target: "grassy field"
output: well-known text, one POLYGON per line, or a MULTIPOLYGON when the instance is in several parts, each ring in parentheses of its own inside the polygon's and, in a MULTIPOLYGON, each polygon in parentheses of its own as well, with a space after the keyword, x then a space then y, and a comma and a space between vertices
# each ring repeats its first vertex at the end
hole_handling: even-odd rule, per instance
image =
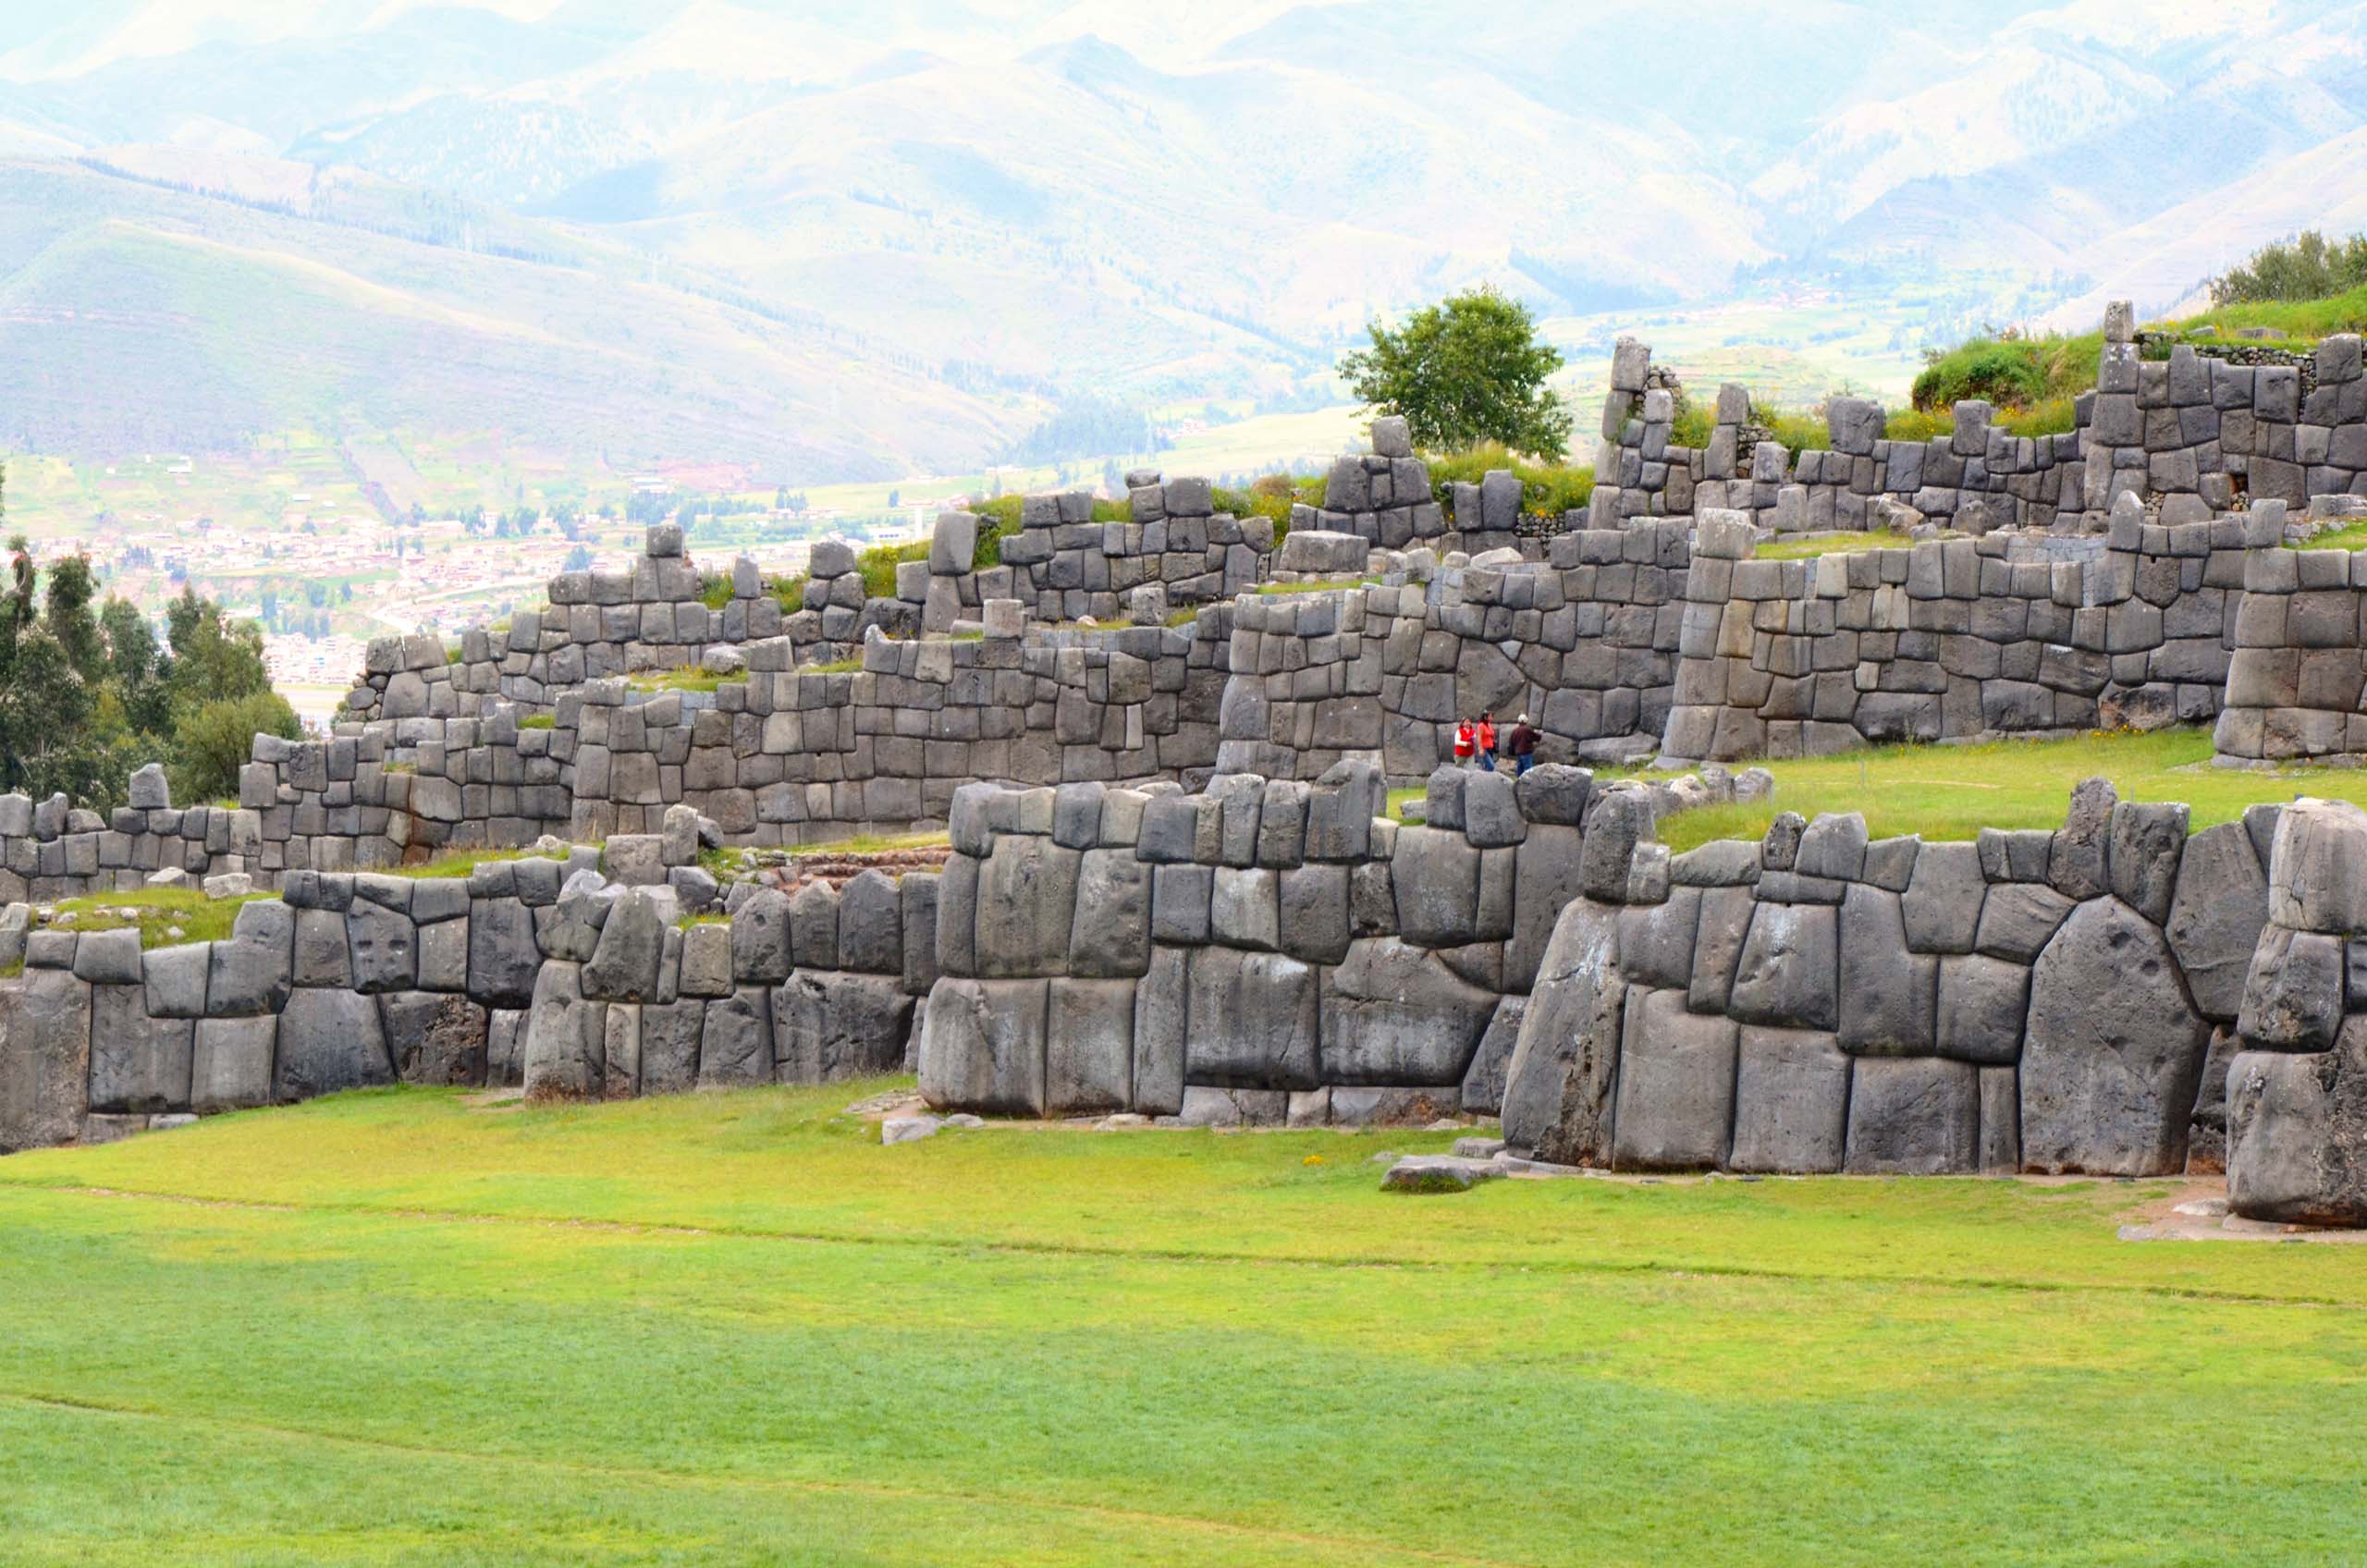
POLYGON ((1796 1181, 1500 1182, 1453 1199, 1382 1195, 1370 1154, 1439 1145, 1444 1135, 1130 1133, 1002 1128, 886 1149, 840 1109, 877 1084, 560 1109, 479 1108, 453 1092, 387 1091, 211 1121, 190 1131, 0 1160, 10 1306, 0 1326, 0 1532, 10 1564, 619 1563, 1894 1563, 1932 1552, 1950 1563, 2332 1562, 2367 1533, 2355 1413, 2367 1366, 2367 1248, 2116 1241, 2116 1226, 2173 1199, 2177 1183, 1796 1181))
MULTIPOLYGON (((2149 733, 2095 731, 2063 741, 2007 741, 1978 745, 1920 745, 1867 748, 1827 757, 1761 763, 1777 781, 1772 802, 1702 808, 1664 819, 1659 836, 1679 851, 1718 839, 1761 839, 1776 813, 1863 812, 1875 837, 1916 833, 1933 840, 1974 839, 1983 827, 2012 828, 2061 827, 2072 787, 2088 777, 2105 776, 2125 800, 2187 802, 2193 829, 2236 819, 2250 805, 2312 795, 2367 803, 2367 769, 2317 766, 2266 770, 2214 767, 2209 729, 2182 729, 2149 733)), ((1390 815, 1426 791, 1414 786, 1389 791, 1390 815)), ((1597 769, 1598 779, 1664 777, 1650 770, 1597 769)))

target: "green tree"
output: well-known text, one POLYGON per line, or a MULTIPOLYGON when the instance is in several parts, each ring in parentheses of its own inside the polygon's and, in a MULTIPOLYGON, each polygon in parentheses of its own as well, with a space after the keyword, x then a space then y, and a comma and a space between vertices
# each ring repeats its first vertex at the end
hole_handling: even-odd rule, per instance
POLYGON ((1563 363, 1559 352, 1539 339, 1527 307, 1487 287, 1417 310, 1394 330, 1377 321, 1369 325, 1370 346, 1343 355, 1338 372, 1371 412, 1404 416, 1417 447, 1452 451, 1491 441, 1536 457, 1559 460, 1566 451, 1574 420, 1546 381, 1563 363))
POLYGON ((257 733, 269 733, 292 741, 300 735, 300 724, 289 704, 277 692, 266 690, 200 703, 180 712, 175 721, 169 774, 176 799, 195 802, 235 795, 240 768, 250 758, 252 741, 257 733))

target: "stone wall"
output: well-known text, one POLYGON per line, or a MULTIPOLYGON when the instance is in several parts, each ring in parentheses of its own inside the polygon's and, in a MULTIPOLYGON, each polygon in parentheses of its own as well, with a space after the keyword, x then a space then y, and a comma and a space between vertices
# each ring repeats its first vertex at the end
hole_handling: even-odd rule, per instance
POLYGON ((1200 794, 1075 785, 1024 790, 968 788, 957 797, 938 904, 938 964, 919 1058, 923 1094, 940 1108, 1058 1115, 1131 1111, 1212 1122, 1404 1120, 1495 1109, 1520 1008, 1556 913, 1592 867, 1581 829, 1592 782, 1584 769, 1540 766, 1517 784, 1507 775, 1441 774, 1427 827, 1385 820, 1381 775, 1369 762, 1342 762, 1313 782, 1224 774, 1200 794))
POLYGON ((643 855, 612 841, 609 869, 653 885, 604 878, 596 851, 482 864, 467 877, 427 878, 290 871, 281 898, 242 905, 231 938, 142 951, 137 930, 27 929, 22 904, 0 926, 0 966, 22 960, 22 977, 0 983, 0 1152, 62 1142, 102 1140, 201 1113, 279 1103, 380 1084, 521 1084, 533 1096, 597 1098, 769 1082, 806 1083, 902 1069, 913 1011, 935 977, 935 875, 864 872, 840 889, 811 883, 793 899, 767 888, 744 900, 733 922, 683 924, 656 845, 643 855))
POLYGON ((2214 729, 2214 750, 2223 758, 2239 762, 2279 761, 2367 753, 2367 714, 2361 713, 2362 682, 2367 682, 2367 551, 2263 549, 2248 557, 2232 639, 2235 646, 2226 680, 2225 704, 2214 729))
POLYGON ((2277 807, 2189 838, 2185 806, 2118 802, 2102 779, 2080 786, 2062 830, 1985 831, 1977 842, 1869 841, 1862 816, 1781 817, 1764 843, 1720 841, 1674 856, 1655 840, 1650 796, 1631 787, 1595 791, 1582 770, 1545 766, 1524 778, 1443 770, 1430 793, 1429 827, 1355 820, 1381 790, 1371 765, 1345 761, 1313 784, 1228 774, 1202 795, 1092 789, 963 792, 939 898, 938 966, 919 1055, 924 1093, 939 1108, 1060 1115, 1133 1111, 1197 1121, 1361 1121, 1502 1107, 1509 1143, 1547 1160, 1632 1170, 2172 1172, 2217 1167, 2226 1122, 2226 1063, 2269 903, 2262 848, 2275 829, 2277 807))
POLYGON ((1684 521, 1564 533, 1546 542, 1544 561, 1526 561, 1499 550, 1467 565, 1389 573, 1379 586, 1311 594, 1269 594, 1242 599, 1233 609, 1230 681, 1225 686, 1219 769, 1310 779, 1344 759, 1375 763, 1392 782, 1418 781, 1451 755, 1454 723, 1491 711, 1503 728, 1526 711, 1544 733, 1548 760, 1600 760, 1650 753, 1668 712, 1691 547, 1684 521))
POLYGON ((1184 626, 903 642, 877 637, 865 644, 862 670, 820 672, 791 667, 791 647, 780 641, 746 644, 747 675, 707 692, 642 692, 618 680, 592 682, 560 701, 552 745, 566 763, 576 839, 647 830, 668 804, 686 801, 715 821, 728 842, 778 844, 865 830, 903 831, 946 819, 958 787, 983 778, 1025 784, 1203 777, 1215 760, 1217 713, 1227 666, 1229 610, 1220 606, 1184 626))
POLYGON ((2284 813, 2275 834, 2268 885, 2267 919, 2244 983, 2237 1053, 2226 1067, 2225 1112, 2230 1207, 2250 1219, 2367 1226, 2367 815, 2346 803, 2305 800, 2284 813))
POLYGON ((497 699, 546 712, 559 692, 592 679, 696 665, 709 646, 788 635, 803 645, 824 643, 821 615, 787 617, 766 590, 754 562, 742 557, 730 569, 730 595, 719 610, 705 604, 699 570, 685 552, 681 525, 664 522, 647 528, 644 555, 628 569, 564 571, 549 580, 547 607, 514 613, 506 629, 478 627, 463 632, 456 655, 432 635, 374 639, 366 649, 364 679, 347 697, 347 711, 360 719, 482 717, 497 699))
POLYGON ((1755 560, 1748 520, 1737 512, 1702 513, 1686 586, 1676 691, 1662 748, 1672 758, 1814 755, 1868 742, 1946 740, 2207 721, 2220 710, 2250 557, 2283 557, 2283 507, 2269 503, 2246 515, 2170 525, 2147 522, 2133 497, 2117 507, 2105 537, 2083 540, 2003 533, 1794 560, 1755 560))

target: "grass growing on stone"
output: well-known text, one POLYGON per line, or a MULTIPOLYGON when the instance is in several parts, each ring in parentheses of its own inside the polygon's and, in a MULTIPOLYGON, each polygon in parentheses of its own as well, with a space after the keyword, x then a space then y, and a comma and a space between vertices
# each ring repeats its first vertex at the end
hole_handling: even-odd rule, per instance
POLYGON ((1757 545, 1752 553, 1755 559, 1808 559, 1835 553, 1850 553, 1879 548, 1908 546, 1915 542, 1889 529, 1863 531, 1840 531, 1778 538, 1757 545))
POLYGON ((11 1563, 1346 1564, 1573 1562, 1889 1564, 1930 1554, 1968 1564, 2340 1561, 2367 1532, 2355 1406, 2367 1366, 2367 1247, 2120 1243, 2114 1231, 2175 1184, 1945 1180, 1494 1182, 1456 1197, 1383 1195, 1371 1154, 1441 1147, 1444 1134, 1217 1134, 996 1128, 888 1148, 840 1109, 882 1083, 562 1108, 499 1107, 441 1090, 379 1092, 213 1120, 190 1130, 0 1160, 10 1308, 0 1329, 0 1529, 11 1563), (2242 1485, 2212 1462, 2241 1448, 2242 1485))
POLYGON ((80 932, 138 927, 143 949, 230 937, 239 908, 256 898, 276 898, 275 893, 218 900, 209 899, 199 887, 158 887, 123 892, 95 894, 59 901, 52 906, 57 917, 52 926, 80 932))
POLYGON ((2125 800, 2185 802, 2194 829, 2238 818, 2251 804, 2314 795, 2367 803, 2367 770, 2314 766, 2268 771, 2214 767, 2209 729, 2180 729, 2149 733, 2091 732, 2061 741, 2008 741, 1981 745, 1870 748, 1829 757, 1765 763, 1777 780, 1773 802, 1705 808, 1664 820, 1660 836, 1679 851, 1719 838, 1761 838, 1775 812, 1864 812, 1874 836, 1919 833, 1928 839, 1968 839, 1982 827, 2060 827, 2073 785, 2091 776, 2104 776, 2125 800))
POLYGON ((2335 529, 2331 529, 2299 542, 2287 541, 2284 547, 2296 550, 2311 550, 2328 549, 2354 551, 2367 547, 2367 520, 2335 529))
POLYGON ((640 672, 631 677, 629 682, 634 689, 648 692, 712 692, 728 680, 745 680, 744 676, 730 676, 694 666, 685 666, 667 669, 640 672))
POLYGON ((531 858, 535 851, 522 848, 469 848, 456 851, 424 863, 383 868, 383 874, 413 878, 450 877, 467 876, 479 865, 531 858))
POLYGON ((1355 589, 1372 585, 1380 582, 1377 577, 1343 578, 1302 580, 1294 582, 1276 582, 1262 583, 1256 589, 1258 594, 1270 596, 1314 594, 1355 589))
POLYGON ((521 717, 518 721, 518 728, 522 730, 527 729, 553 729, 556 726, 556 718, 554 714, 533 714, 521 717))

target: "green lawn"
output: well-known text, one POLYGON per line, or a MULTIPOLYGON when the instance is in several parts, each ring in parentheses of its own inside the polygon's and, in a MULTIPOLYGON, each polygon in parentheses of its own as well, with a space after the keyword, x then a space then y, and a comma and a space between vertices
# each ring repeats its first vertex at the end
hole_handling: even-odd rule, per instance
POLYGON ((0 1160, 7 1310, 0 1316, 0 1535, 10 1564, 615 1563, 1897 1563, 2329 1562, 2367 1537, 2357 1413, 2367 1373, 2367 1247, 2118 1242, 2115 1227, 2173 1183, 1794 1181, 1496 1182, 1466 1196, 1403 1199, 1378 1192, 1374 1151, 1439 1147, 1444 1135, 1133 1133, 1001 1128, 885 1149, 839 1109, 881 1084, 562 1109, 480 1109, 453 1092, 387 1091, 211 1121, 192 1130, 0 1160))
POLYGON ((2074 784, 2102 774, 2126 800, 2186 802, 2192 809, 2189 825, 2195 829, 2239 817, 2250 804, 2315 795, 2367 803, 2367 770, 2318 766, 2263 771, 2214 766, 2209 729, 2183 729, 2148 733, 2092 732, 2064 741, 2006 741, 1968 747, 1926 745, 1869 748, 1829 757, 1764 763, 1777 781, 1773 802, 1706 808, 1662 821, 1661 836, 1679 851, 1720 838, 1761 838, 1776 811, 1791 810, 1811 818, 1821 812, 1863 811, 1875 837, 1919 832, 1927 839, 1969 839, 1982 827, 2060 827, 2074 784))
POLYGON ((200 886, 150 888, 83 896, 56 902, 54 907, 66 927, 79 932, 139 927, 143 949, 230 937, 239 907, 256 898, 276 897, 268 893, 216 900, 209 898, 200 886))

